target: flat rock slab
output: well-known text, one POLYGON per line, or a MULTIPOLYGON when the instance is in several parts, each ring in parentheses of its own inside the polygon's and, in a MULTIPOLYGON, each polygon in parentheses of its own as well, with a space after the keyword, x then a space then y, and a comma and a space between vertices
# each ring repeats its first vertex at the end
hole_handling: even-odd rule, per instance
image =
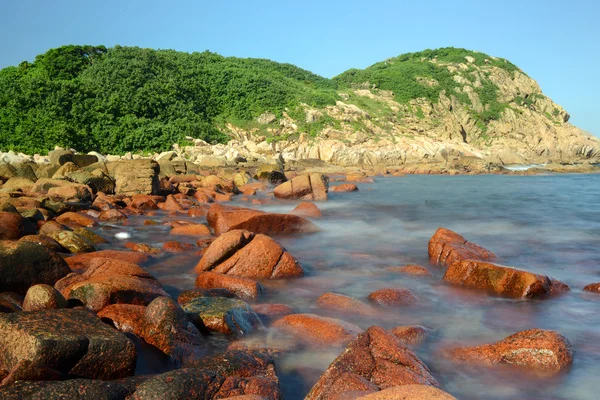
POLYGON ((133 375, 136 362, 136 352, 133 342, 101 321, 96 315, 86 310, 65 309, 53 310, 0 314, 0 368, 11 372, 17 367, 28 361, 41 368, 50 368, 67 377, 82 377, 94 379, 114 379, 133 375))

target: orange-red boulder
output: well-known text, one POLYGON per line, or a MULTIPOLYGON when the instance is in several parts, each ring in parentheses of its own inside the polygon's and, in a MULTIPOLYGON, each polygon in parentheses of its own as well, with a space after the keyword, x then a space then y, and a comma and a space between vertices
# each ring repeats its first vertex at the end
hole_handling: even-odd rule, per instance
POLYGON ((473 243, 469 242, 462 236, 450 230, 443 228, 439 228, 432 237, 429 242, 428 249, 429 257, 431 264, 440 265, 448 267, 454 262, 469 259, 482 260, 491 260, 496 256, 488 250, 473 243))
POLYGON ((433 274, 426 268, 418 265, 410 264, 405 266, 397 267, 390 267, 388 270, 405 274, 409 275, 420 276, 433 276, 433 274))
POLYGON ((274 322, 272 327, 292 335, 300 341, 308 344, 320 346, 341 346, 346 344, 356 338, 358 334, 362 332, 362 329, 355 325, 339 319, 323 317, 313 314, 290 314, 274 322))
POLYGON ((171 235, 177 235, 198 236, 211 236, 211 231, 207 226, 203 224, 187 224, 173 227, 171 231, 171 235))
POLYGON ((444 356, 455 362, 460 363, 490 366, 497 365, 504 365, 517 367, 550 375, 564 371, 570 368, 573 362, 573 350, 568 340, 561 334, 552 330, 532 329, 516 333, 496 343, 470 347, 462 347, 444 350, 444 356))
POLYGON ((368 297, 370 301, 378 305, 385 307, 393 307, 409 305, 414 304, 417 300, 416 296, 409 290, 404 288, 384 288, 371 293, 368 297))
POLYGON ((98 215, 98 219, 102 221, 107 221, 112 222, 121 221, 129 218, 124 214, 118 210, 114 209, 110 209, 108 210, 103 211, 98 215))
POLYGON ((329 183, 327 176, 317 173, 312 173, 295 177, 288 181, 281 184, 274 189, 274 194, 276 198, 287 199, 316 200, 327 200, 328 185, 329 183))
POLYGON ((381 390, 403 385, 416 384, 438 386, 437 382, 430 372, 428 368, 416 355, 394 336, 380 327, 372 326, 365 332, 359 335, 333 362, 306 396, 305 400, 325 400, 344 392, 356 390, 362 391, 381 390))
POLYGON ((88 269, 92 260, 96 258, 106 258, 124 261, 136 264, 144 264, 149 258, 149 256, 143 253, 131 251, 109 250, 102 250, 90 253, 80 254, 66 258, 66 262, 71 269, 76 272, 82 272, 88 269))
POLYGON ((235 294, 238 298, 247 300, 250 299, 254 299, 260 296, 265 289, 257 282, 251 279, 233 276, 212 272, 201 272, 197 278, 195 284, 196 288, 205 289, 209 289, 222 288, 227 289, 235 294))
POLYGON ((88 216, 81 214, 73 212, 67 212, 62 214, 56 218, 56 222, 68 226, 72 228, 81 226, 86 227, 92 227, 97 226, 96 221, 92 218, 88 216))
POLYGON ((278 319, 287 315, 293 314, 295 309, 285 304, 272 303, 270 304, 255 304, 251 306, 254 312, 263 320, 271 320, 278 319))
POLYGON ((196 272, 212 271, 224 274, 254 279, 272 279, 302 276, 304 272, 297 260, 275 241, 267 236, 243 230, 235 230, 223 234, 211 243, 196 267, 196 272))
POLYGON ((239 229, 244 229, 255 233, 270 234, 270 235, 300 233, 310 233, 318 231, 318 227, 306 219, 296 215, 288 214, 282 214, 266 213, 262 211, 238 207, 226 206, 219 204, 213 204, 210 208, 207 215, 207 221, 212 228, 216 236, 229 231, 239 229))
POLYGON ((317 298, 317 305, 321 308, 342 313, 367 316, 372 316, 378 312, 371 306, 351 297, 334 293, 326 293, 317 298))
POLYGON ((422 343, 430 336, 431 330, 422 326, 415 325, 413 326, 399 326, 391 329, 390 332, 403 342, 408 345, 417 345, 422 343))
POLYGON ((358 187, 354 184, 348 183, 344 184, 343 184, 336 186, 331 187, 330 189, 332 192, 341 193, 359 191, 358 187))
POLYGON ((570 290, 568 286, 547 276, 487 262, 472 260, 464 260, 451 264, 444 275, 443 280, 450 283, 468 288, 482 290, 495 295, 513 298, 540 298, 570 290))
POLYGON ((134 264, 124 261, 106 258, 96 258, 90 260, 88 269, 82 274, 78 276, 71 275, 65 278, 68 282, 65 288, 60 280, 56 285, 66 299, 78 299, 87 307, 96 312, 111 304, 127 304, 146 305, 156 298, 162 296, 167 296, 159 282, 142 268, 134 264))
POLYGON ((600 293, 600 282, 596 283, 594 283, 587 285, 582 289, 585 291, 595 293, 600 293))
POLYGON ((303 217, 310 218, 319 219, 323 217, 321 210, 313 203, 309 202, 303 202, 296 207, 292 210, 291 214, 297 215, 303 217))
POLYGON ((192 250, 196 247, 193 244, 174 241, 168 241, 170 242, 165 242, 162 247, 162 250, 169 253, 178 253, 192 250))

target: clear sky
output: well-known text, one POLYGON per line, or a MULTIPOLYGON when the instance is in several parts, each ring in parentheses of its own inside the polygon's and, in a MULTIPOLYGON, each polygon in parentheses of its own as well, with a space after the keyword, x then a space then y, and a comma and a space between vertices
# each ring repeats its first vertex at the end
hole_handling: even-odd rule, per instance
POLYGON ((288 62, 327 77, 332 77, 352 67, 363 68, 381 60, 407 52, 447 46, 462 47, 509 59, 538 81, 543 91, 572 115, 571 122, 600 137, 600 107, 598 100, 600 89, 600 0, 513 0, 491 1, 486 0, 420 1, 386 0, 301 1, 243 0, 96 0, 0 0, 0 68, 29 60, 51 48, 66 44, 123 45, 177 50, 190 52, 209 50, 228 56, 268 58, 280 62, 288 62))

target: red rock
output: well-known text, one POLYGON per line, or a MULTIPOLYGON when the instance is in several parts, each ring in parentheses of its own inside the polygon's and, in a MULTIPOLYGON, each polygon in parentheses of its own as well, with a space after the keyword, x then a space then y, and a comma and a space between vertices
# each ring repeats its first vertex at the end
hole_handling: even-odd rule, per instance
POLYGON ((354 173, 350 174, 347 174, 345 179, 347 182, 368 183, 374 183, 374 179, 373 178, 368 176, 364 173, 354 173))
POLYGON ((172 195, 168 195, 164 203, 159 203, 162 205, 162 209, 165 211, 183 211, 184 209, 177 199, 172 195))
POLYGON ((321 210, 313 203, 307 202, 302 202, 290 213, 296 215, 303 217, 310 218, 319 219, 323 217, 321 210))
POLYGON ((191 217, 206 217, 206 216, 208 212, 208 209, 205 205, 204 207, 200 206, 194 206, 188 210, 187 215, 191 217))
POLYGON ((91 202, 93 195, 92 190, 86 185, 70 183, 68 186, 53 187, 48 190, 48 195, 51 197, 55 197, 59 198, 63 200, 83 202, 91 202))
POLYGON ((405 274, 417 276, 433 276, 433 275, 427 268, 417 265, 411 264, 400 267, 394 267, 388 268, 388 270, 396 272, 400 272, 405 274))
POLYGON ((427 339, 431 332, 431 330, 422 326, 417 325, 413 326, 399 326, 394 328, 389 331, 407 345, 416 345, 420 344, 427 339))
POLYGON ((109 209, 111 210, 106 210, 101 212, 98 217, 99 220, 106 221, 115 222, 124 220, 129 218, 126 215, 119 211, 115 209, 109 209))
POLYGON ((409 290, 404 288, 384 288, 386 289, 381 289, 370 294, 368 297, 372 302, 384 307, 391 307, 404 306, 414 304, 417 300, 416 296, 409 290))
POLYGON ((328 178, 324 175, 316 173, 312 173, 295 177, 291 180, 282 183, 274 189, 274 195, 276 198, 287 199, 318 200, 327 200, 328 182, 328 178))
POLYGON ((216 193, 210 193, 210 194, 205 191, 197 191, 194 195, 194 197, 198 202, 206 204, 214 202, 214 198, 216 193))
POLYGON ((314 400, 329 399, 338 394, 353 390, 381 390, 403 385, 416 384, 438 386, 437 382, 425 364, 409 349, 402 344, 397 338, 380 327, 372 326, 366 332, 359 335, 332 363, 306 397, 306 400, 314 400))
POLYGON ((317 299, 317 305, 322 308, 347 314, 351 314, 367 316, 371 316, 377 313, 375 309, 369 305, 348 296, 332 293, 325 293, 317 299))
POLYGON ((71 269, 76 272, 82 272, 88 269, 92 260, 96 258, 106 258, 125 261, 135 264, 142 264, 149 260, 149 256, 145 254, 131 251, 109 250, 102 250, 90 253, 80 254, 66 258, 66 262, 71 269))
POLYGON ((290 314, 274 322, 272 327, 292 335, 299 340, 308 344, 319 346, 341 346, 346 344, 356 338, 362 331, 358 326, 339 319, 322 317, 314 314, 290 314))
POLYGON ((282 247, 272 239, 267 236, 243 230, 234 230, 221 235, 209 246, 196 268, 196 272, 212 271, 224 274, 254 279, 271 279, 295 277, 302 276, 304 271, 295 259, 282 247))
POLYGON ((224 288, 234 293, 239 298, 247 300, 248 299, 254 299, 260 296, 265 289, 257 282, 251 279, 236 277, 213 272, 201 272, 197 278, 195 284, 196 288, 207 289, 224 288))
POLYGON ((311 222, 299 216, 290 214, 282 214, 266 213, 261 211, 238 207, 225 206, 218 204, 213 204, 210 208, 207 215, 207 220, 209 224, 213 229, 216 236, 229 231, 239 229, 244 229, 255 233, 270 234, 310 233, 318 231, 318 227, 311 222))
POLYGON ((549 330, 533 329, 516 333, 496 343, 470 347, 462 347, 450 349, 443 352, 444 356, 455 362, 460 363, 490 366, 497 365, 504 365, 513 366, 528 370, 538 371, 548 375, 552 375, 569 369, 573 362, 573 350, 569 342, 564 336, 557 332, 549 330))
POLYGON ((239 351, 228 351, 220 355, 206 358, 197 363, 199 368, 184 368, 151 377, 140 385, 131 398, 131 400, 168 399, 228 399, 242 396, 247 400, 259 398, 275 400, 281 400, 282 396, 273 360, 268 356, 259 352, 239 351))
POLYGON ((144 331, 145 316, 146 306, 126 304, 111 304, 99 311, 97 315, 105 322, 113 326, 118 330, 122 332, 128 332, 133 333, 141 337, 144 331))
MULTIPOLYGON (((79 377, 108 380, 133 375, 135 367, 136 357, 135 346, 127 337, 102 323, 98 317, 86 310, 64 309, 56 310, 52 309, 29 312, 0 314, 0 369, 11 371, 19 366, 22 361, 32 361, 41 368, 50 368, 69 378, 79 377)), ((30 377, 22 376, 24 380, 30 377)), ((37 373, 38 369, 30 372, 37 373)))
POLYGON ((16 240, 28 234, 35 234, 34 226, 26 220, 20 214, 16 213, 0 211, 0 240, 16 240))
POLYGON ((294 308, 289 306, 285 304, 256 304, 251 306, 254 312, 258 315, 261 320, 278 319, 287 315, 293 314, 295 312, 294 308))
POLYGON ((462 236, 452 231, 443 228, 439 228, 430 240, 428 247, 429 258, 431 263, 437 265, 442 265, 448 267, 454 262, 468 259, 483 260, 489 260, 495 258, 494 254, 486 249, 468 241, 462 236))
POLYGON ((494 264, 487 262, 472 260, 465 260, 453 263, 446 271, 443 280, 447 282, 469 288, 483 290, 491 294, 513 298, 542 298, 565 290, 566 285, 543 275, 533 273, 509 267, 494 264))
POLYGON ((196 247, 193 244, 177 242, 178 241, 170 241, 165 243, 162 247, 162 250, 166 252, 173 253, 178 253, 192 250, 196 247))
POLYGON ((595 293, 600 293, 600 282, 598 283, 594 283, 587 285, 582 289, 585 291, 595 293))
POLYGON ((358 191, 358 187, 354 184, 348 183, 344 184, 343 184, 336 186, 331 187, 330 190, 331 191, 338 193, 351 192, 358 191))
POLYGON ((177 235, 198 236, 211 236, 211 232, 209 228, 203 224, 188 224, 174 227, 171 231, 171 235, 177 235))
POLYGON ((437 388, 427 385, 404 385, 389 388, 378 392, 372 393, 356 398, 356 400, 457 400, 455 397, 437 388))
MULTIPOLYGON (((142 268, 129 262, 105 258, 97 258, 90 260, 88 269, 78 278, 68 277, 70 284, 60 291, 66 299, 78 299, 87 307, 96 312, 111 304, 125 304, 146 305, 156 298, 162 296, 167 296, 159 282, 142 268)), ((61 282, 57 282, 56 287, 62 287, 61 282)))
POLYGON ((25 296, 22 307, 24 311, 35 311, 47 309, 52 309, 67 308, 67 302, 60 292, 51 286, 43 284, 38 284, 29 288, 25 296))
POLYGON ((139 194, 132 196, 131 208, 132 207, 137 209, 148 210, 158 209, 156 196, 153 196, 141 194, 139 194))
POLYGON ((71 228, 83 226, 84 227, 93 227, 98 225, 94 219, 79 213, 71 212, 67 212, 62 214, 56 218, 56 222, 71 227, 71 228))

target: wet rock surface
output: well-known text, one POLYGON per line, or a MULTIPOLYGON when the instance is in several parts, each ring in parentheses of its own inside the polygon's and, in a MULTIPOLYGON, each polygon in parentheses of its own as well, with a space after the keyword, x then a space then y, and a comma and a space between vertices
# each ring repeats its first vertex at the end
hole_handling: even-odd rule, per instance
POLYGON ((374 326, 358 336, 334 361, 307 395, 306 399, 327 399, 344 392, 351 391, 381 390, 396 386, 411 384, 417 384, 438 386, 437 382, 427 367, 411 350, 406 347, 394 336, 386 332, 381 327, 374 326))
POLYGON ((496 295, 514 298, 541 298, 568 291, 569 287, 562 283, 540 274, 536 274, 510 267, 484 262, 472 260, 456 261, 447 269, 443 279, 447 282, 468 288, 477 289, 496 295))
POLYGON ((468 241, 462 236, 454 232, 444 228, 439 228, 432 237, 429 242, 428 249, 429 257, 431 264, 440 265, 448 267, 455 262, 468 259, 481 260, 490 260, 495 258, 495 254, 486 249, 468 241))
POLYGON ((544 374, 550 375, 559 373, 569 369, 572 365, 574 352, 570 343, 563 335, 551 330, 533 329, 519 332, 493 344, 488 344, 472 347, 462 347, 446 350, 444 355, 451 360, 458 363, 482 365, 488 366, 501 365, 517 367, 530 371, 538 371, 544 374))
MULTIPOLYGON (((43 310, 31 312, 0 314, 0 368, 9 371, 19 368, 28 362, 33 364, 28 375, 34 375, 41 369, 51 370, 61 377, 85 377, 95 379, 113 379, 132 375, 135 367, 136 353, 134 344, 126 337, 107 326, 94 314, 85 310, 43 310)), ((28 379, 27 375, 21 375, 20 379, 28 379)))
POLYGON ((229 335, 245 335, 263 327, 263 324, 248 304, 240 300, 220 297, 197 297, 184 304, 183 308, 192 322, 201 329, 205 328, 209 331, 221 333, 229 335))
POLYGON ((266 235, 258 234, 243 230, 236 230, 223 234, 213 242, 204 253, 196 269, 198 273, 209 271, 246 278, 257 279, 272 279, 303 276, 304 271, 295 258, 275 241, 266 235))

